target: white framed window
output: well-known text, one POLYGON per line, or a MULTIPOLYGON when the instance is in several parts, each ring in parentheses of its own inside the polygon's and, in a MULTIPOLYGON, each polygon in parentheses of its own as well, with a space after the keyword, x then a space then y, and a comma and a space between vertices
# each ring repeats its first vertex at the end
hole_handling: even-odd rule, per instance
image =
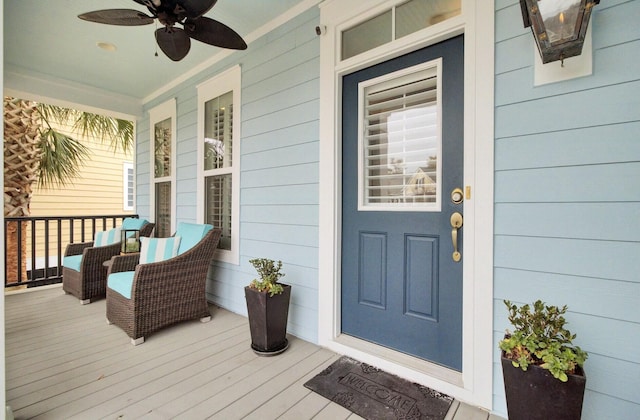
POLYGON ((175 98, 157 106, 149 111, 150 117, 150 158, 152 163, 150 192, 151 198, 151 219, 155 221, 154 236, 159 237, 169 237, 175 229, 176 163, 176 103, 175 98))
POLYGON ((240 145, 240 111, 241 71, 240 66, 235 66, 230 69, 197 86, 198 96, 198 212, 199 222, 212 224, 216 228, 223 229, 215 259, 239 265, 239 197, 240 145))
POLYGON ((363 82, 359 86, 359 135, 358 144, 359 154, 358 207, 360 211, 440 211, 441 205, 442 143, 441 58, 363 82))
POLYGON ((135 206, 135 187, 134 166, 132 162, 123 162, 123 210, 127 211, 134 210, 135 206))

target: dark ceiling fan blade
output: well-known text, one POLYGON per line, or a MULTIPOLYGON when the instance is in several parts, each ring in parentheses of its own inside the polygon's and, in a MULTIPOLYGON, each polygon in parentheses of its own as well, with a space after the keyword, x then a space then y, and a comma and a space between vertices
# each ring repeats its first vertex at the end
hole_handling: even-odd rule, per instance
POLYGON ((175 27, 169 28, 164 28, 156 29, 155 34, 156 40, 161 50, 173 61, 179 61, 186 56, 190 49, 190 38, 183 30, 175 27))
POLYGON ((176 3, 185 10, 184 14, 185 14, 187 18, 194 19, 202 16, 207 12, 216 4, 217 0, 177 0, 176 3))
POLYGON ((207 44, 224 48, 242 50, 246 49, 247 45, 240 35, 227 26, 215 20, 205 17, 201 17, 193 20, 186 20, 184 24, 184 29, 187 35, 194 39, 207 44))
POLYGON ((105 24, 127 26, 136 26, 145 25, 153 23, 154 18, 147 15, 139 11, 131 9, 110 9, 106 10, 99 10, 78 15, 79 18, 87 21, 105 24))

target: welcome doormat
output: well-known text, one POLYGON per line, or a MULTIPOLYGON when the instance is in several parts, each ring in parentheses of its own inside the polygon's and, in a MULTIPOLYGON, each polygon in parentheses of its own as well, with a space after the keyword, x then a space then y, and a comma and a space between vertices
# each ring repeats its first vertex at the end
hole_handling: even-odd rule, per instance
POLYGON ((440 420, 444 419, 453 400, 450 396, 438 392, 429 388, 400 378, 372 366, 344 356, 303 385, 304 386, 332 401, 367 419, 440 420))

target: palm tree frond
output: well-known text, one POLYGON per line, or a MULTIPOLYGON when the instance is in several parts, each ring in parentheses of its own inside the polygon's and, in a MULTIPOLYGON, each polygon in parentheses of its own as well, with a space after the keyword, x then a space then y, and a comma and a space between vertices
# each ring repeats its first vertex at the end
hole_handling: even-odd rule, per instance
POLYGON ((111 148, 114 150, 122 149, 126 153, 133 143, 133 123, 130 121, 105 116, 86 112, 79 112, 75 119, 74 130, 85 136, 92 136, 102 140, 109 140, 111 148))
POLYGON ((55 122, 61 125, 66 125, 69 121, 73 121, 73 131, 80 134, 85 137, 91 136, 98 139, 102 142, 109 141, 110 147, 114 150, 120 149, 125 152, 129 151, 133 144, 134 138, 134 129, 132 121, 71 109, 49 104, 39 103, 38 109, 45 124, 51 128, 50 122, 55 122))
POLYGON ((76 177, 83 162, 89 155, 90 149, 79 142, 70 137, 49 128, 41 132, 40 150, 42 154, 38 171, 38 184, 41 188, 53 185, 63 186, 68 184, 76 177))

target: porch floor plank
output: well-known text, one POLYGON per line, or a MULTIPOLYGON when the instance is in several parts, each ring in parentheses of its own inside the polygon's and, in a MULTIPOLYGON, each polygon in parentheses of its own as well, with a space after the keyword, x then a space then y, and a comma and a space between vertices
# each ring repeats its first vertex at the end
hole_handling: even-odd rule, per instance
MULTIPOLYGON (((197 320, 166 328, 148 337, 143 345, 133 346, 126 334, 116 327, 106 323, 104 299, 82 306, 75 297, 64 294, 60 285, 9 293, 5 295, 6 397, 16 419, 169 419, 174 418, 197 419, 276 419, 357 420, 361 417, 307 389, 303 384, 338 359, 339 355, 290 335, 290 349, 276 357, 259 357, 251 350, 248 324, 246 318, 211 305, 212 321, 203 324, 197 320)), ((487 412, 455 401, 446 420, 489 419, 487 412)))

